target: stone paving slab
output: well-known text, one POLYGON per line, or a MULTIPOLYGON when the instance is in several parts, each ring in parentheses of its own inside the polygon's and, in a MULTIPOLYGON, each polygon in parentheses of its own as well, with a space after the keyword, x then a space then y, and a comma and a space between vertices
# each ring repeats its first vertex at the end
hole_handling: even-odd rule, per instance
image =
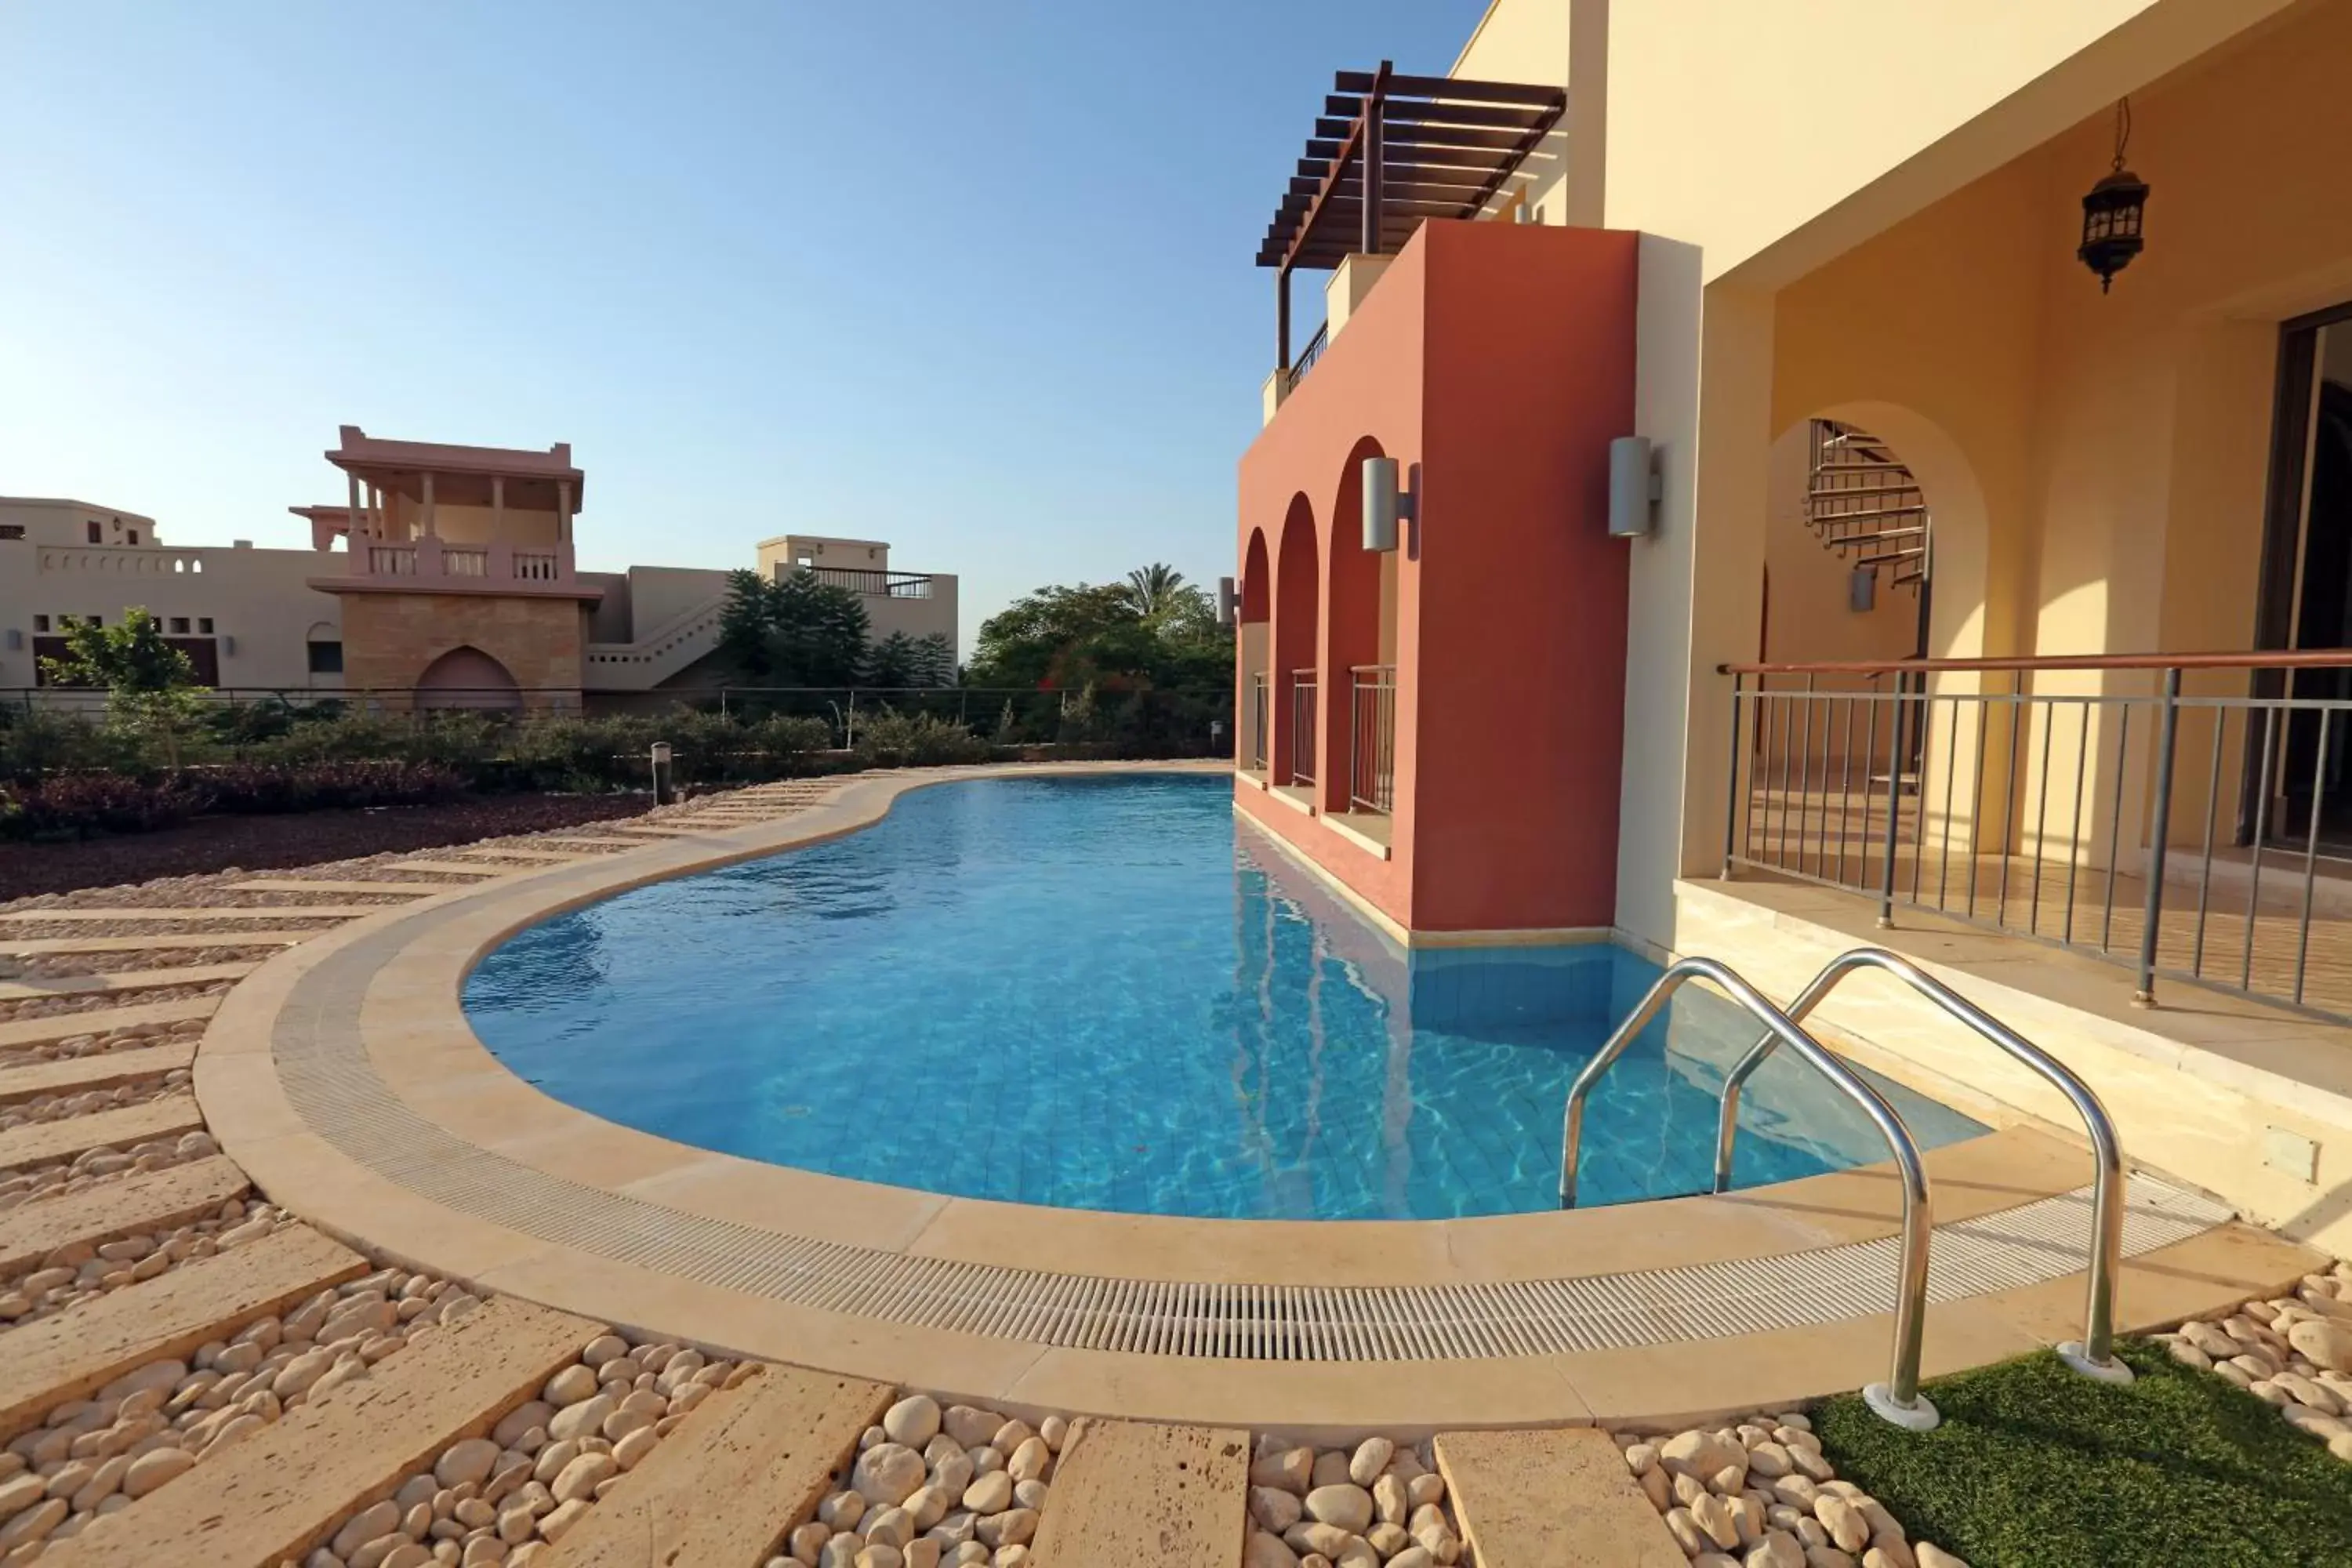
MULTIPOLYGON (((412 882, 264 878, 233 884, 233 890, 258 892, 328 892, 350 894, 401 894, 412 896, 424 896, 451 889, 442 885, 412 882)), ((380 909, 372 907, 370 912, 381 912, 380 909)))
POLYGON ((193 1040, 168 1045, 116 1051, 27 1066, 0 1068, 0 1104, 9 1104, 59 1094, 137 1081, 193 1066, 197 1046, 193 1040))
POLYGON ((275 1568, 325 1542, 346 1515, 384 1495, 457 1440, 487 1433, 503 1413, 535 1394, 545 1379, 574 1358, 601 1325, 503 1298, 480 1308, 359 1378, 293 1410, 204 1465, 196 1480, 161 1488, 47 1552, 41 1561, 56 1568, 149 1568, 164 1563, 203 1563, 207 1568, 275 1568))
POLYGON ((90 1010, 0 1023, 0 1050, 47 1043, 83 1035, 97 1035, 148 1024, 167 1024, 208 1016, 218 1007, 218 996, 207 995, 114 1008, 90 1010))
POLYGON ((0 1170, 18 1170, 73 1158, 89 1150, 105 1147, 127 1148, 152 1139, 179 1136, 205 1126, 194 1096, 183 1092, 140 1105, 27 1125, 0 1133, 0 1170))
POLYGON ((131 991, 158 987, 205 984, 239 978, 257 966, 253 961, 139 971, 60 976, 32 981, 0 981, 0 1000, 19 1000, 55 996, 131 991))
POLYGON ((418 859, 390 863, 386 868, 394 870, 444 874, 458 874, 485 878, 511 874, 513 868, 490 866, 478 861, 459 861, 431 859, 418 859))
POLYGON ((1655 1510, 1634 1483, 1620 1449, 1606 1433, 1590 1426, 1542 1430, 1441 1433, 1434 1440, 1435 1459, 1479 1568, 1684 1568, 1686 1559, 1655 1510))
MULTIPOLYGON (((158 1359, 184 1358, 205 1342, 369 1270, 365 1258, 307 1226, 292 1226, 232 1251, 185 1263, 159 1277, 93 1298, 0 1336, 0 1434, 12 1436, 40 1420, 56 1405, 83 1396, 131 1369, 158 1359)), ((207 1561, 165 1552, 156 1562, 207 1561)))
POLYGON ((582 1519, 547 1560, 550 1568, 641 1568, 646 1563, 693 1564, 697 1568, 762 1568, 789 1530, 812 1516, 836 1470, 848 1462, 865 1428, 877 1422, 893 1396, 889 1385, 767 1364, 742 1384, 712 1395, 618 1488, 582 1519))
MULTIPOLYGON (((334 928, 313 931, 227 931, 193 934, 163 932, 142 934, 0 940, 0 955, 23 957, 67 953, 105 952, 231 946, 294 945, 334 928)), ((275 919, 285 911, 265 911, 275 919)))
POLYGON ((1159 1568, 1234 1568, 1245 1533, 1249 1435, 1242 1429, 1089 1420, 1077 1430, 1055 1469, 1033 1548, 1032 1568, 1094 1568, 1111 1563, 1150 1563, 1159 1568))
MULTIPOLYGON (((264 906, 185 906, 44 908, 38 907, 11 910, 0 910, 0 921, 81 922, 86 921, 175 921, 303 919, 319 918, 352 919, 383 913, 387 905, 278 905, 264 906)), ((304 883, 305 889, 331 889, 330 884, 304 883)), ((408 891, 414 885, 403 884, 398 890, 408 891)))
POLYGON ((0 1215, 0 1273, 33 1264, 57 1249, 79 1241, 96 1243, 172 1227, 203 1216, 249 1190, 247 1175, 228 1159, 214 1156, 160 1170, 126 1175, 77 1194, 36 1200, 0 1215))

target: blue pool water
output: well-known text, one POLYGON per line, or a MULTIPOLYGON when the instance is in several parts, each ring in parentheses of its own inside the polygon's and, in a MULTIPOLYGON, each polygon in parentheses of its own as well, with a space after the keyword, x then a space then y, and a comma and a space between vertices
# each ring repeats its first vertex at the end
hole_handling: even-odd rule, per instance
MULTIPOLYGON (((467 984, 465 1002, 478 1036, 509 1067, 555 1097, 601 1117, 690 1144, 782 1164, 953 1194, 1094 1209, 1214 1217, 1433 1218, 1553 1208, 1568 1084, 1658 973, 1612 946, 1402 953, 1233 816, 1227 779, 1172 776, 968 781, 911 792, 876 826, 816 847, 634 890, 526 930, 487 956, 467 984)), ((1589 1110, 1581 1190, 1587 1204, 1686 1194, 1708 1185, 1720 1074, 1753 1037, 1726 1003, 1690 987, 1613 1068, 1589 1110)), ((1748 1088, 1736 1174, 1741 1185, 1790 1179, 1884 1157, 1869 1124, 1785 1052, 1748 1088)), ((1968 1118, 1881 1079, 1924 1147, 1982 1131, 1968 1118)))

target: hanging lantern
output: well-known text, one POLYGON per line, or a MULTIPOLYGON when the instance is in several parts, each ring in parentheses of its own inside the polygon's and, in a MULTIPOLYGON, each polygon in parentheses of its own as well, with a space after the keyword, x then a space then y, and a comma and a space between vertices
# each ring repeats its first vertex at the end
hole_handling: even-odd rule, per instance
POLYGON ((2123 269, 2144 247, 2143 219, 2149 186, 2125 167, 2124 161, 2131 126, 2127 98, 2118 103, 2116 141, 2111 171, 2082 198, 2084 215, 2082 241, 2077 258, 2101 278, 2103 294, 2109 290, 2114 275, 2123 269))

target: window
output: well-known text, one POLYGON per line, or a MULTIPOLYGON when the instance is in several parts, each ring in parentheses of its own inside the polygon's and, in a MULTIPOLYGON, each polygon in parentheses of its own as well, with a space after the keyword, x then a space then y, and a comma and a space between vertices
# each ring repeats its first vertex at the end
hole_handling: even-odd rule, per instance
POLYGON ((12 540, 24 540, 26 536, 26 526, 22 524, 0 524, 0 541, 12 540))
POLYGON ((170 619, 169 628, 172 635, 188 635, 190 625, 188 617, 176 616, 170 619))
POLYGON ((135 546, 140 543, 139 532, 135 528, 127 531, 127 541, 130 545, 135 546))
POLYGON ((339 641, 312 641, 308 644, 308 668, 311 674, 341 674, 343 670, 343 645, 339 641))
POLYGON ((102 526, 95 520, 86 522, 86 542, 91 544, 102 543, 103 539, 102 526))
POLYGON ((215 628, 214 619, 210 617, 199 617, 196 622, 198 635, 209 636, 214 634, 215 628))
POLYGON ((35 615, 34 619, 34 628, 37 634, 47 633, 51 630, 51 621, 49 616, 46 615, 35 615))

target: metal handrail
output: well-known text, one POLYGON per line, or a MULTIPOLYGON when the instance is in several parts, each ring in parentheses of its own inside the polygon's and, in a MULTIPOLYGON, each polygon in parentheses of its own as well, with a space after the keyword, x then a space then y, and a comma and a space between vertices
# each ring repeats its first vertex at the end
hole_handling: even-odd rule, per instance
POLYGON ((1670 966, 1579 1075, 1570 1091, 1563 1122, 1560 1206, 1574 1207, 1584 1102, 1599 1080, 1683 984, 1706 978, 1766 1026, 1769 1037, 1792 1047, 1857 1105, 1885 1139, 1903 1181, 1903 1215, 1890 1374, 1887 1383, 1864 1389, 1865 1399, 1881 1416, 1915 1430, 1927 1430, 1939 1420, 1931 1403, 1918 1393, 1932 1214, 1931 1197, 1918 1146, 1892 1106, 1838 1058, 1826 1050, 1728 966, 1716 960, 1690 956, 1670 966))
MULTIPOLYGON (((2060 1346, 2060 1353, 2079 1369, 2108 1381, 2129 1382, 2130 1369, 2112 1355, 2115 1288, 2119 1270, 2124 1200, 2124 1160, 2114 1124, 2093 1090, 2069 1068, 1901 955, 1881 948, 1861 948, 1843 953, 1823 968, 1785 1011, 1791 1023, 1803 1021, 1847 975, 1862 968, 1877 968, 1904 981, 1950 1016, 2048 1079, 2069 1100, 2084 1122, 2095 1154, 2094 1217, 2084 1339, 2078 1343, 2060 1346)), ((1724 1084, 1714 1183, 1717 1194, 1729 1190, 1741 1087, 1776 1049, 1780 1039, 1768 1031, 1731 1070, 1724 1084)))

